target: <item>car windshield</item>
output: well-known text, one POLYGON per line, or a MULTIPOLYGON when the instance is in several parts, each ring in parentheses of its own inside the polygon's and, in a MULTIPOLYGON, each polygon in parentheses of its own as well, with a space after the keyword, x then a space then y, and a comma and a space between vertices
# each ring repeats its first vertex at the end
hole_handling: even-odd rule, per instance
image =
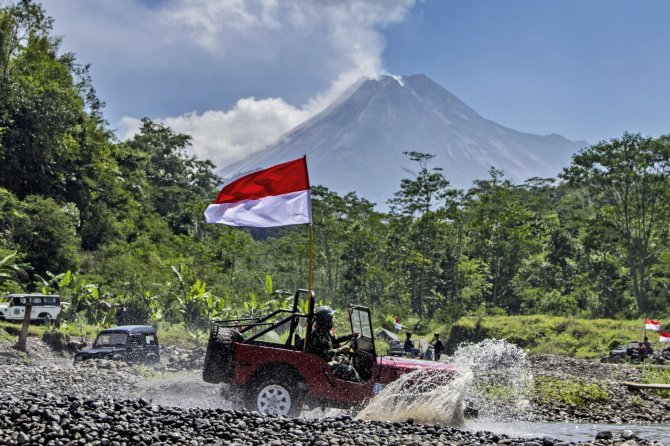
POLYGON ((0 298, 0 303, 6 303, 10 301, 11 300, 11 296, 3 296, 1 297, 0 298))
POLYGON ((120 345, 125 345, 128 337, 128 333, 115 332, 111 333, 101 333, 97 338, 94 345, 96 347, 100 347, 120 345))

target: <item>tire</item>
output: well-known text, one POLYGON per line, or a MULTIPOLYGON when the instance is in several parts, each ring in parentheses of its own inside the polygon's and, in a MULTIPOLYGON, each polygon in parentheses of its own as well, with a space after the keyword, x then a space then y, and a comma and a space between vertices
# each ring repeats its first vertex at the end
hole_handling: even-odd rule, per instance
POLYGON ((203 369, 203 381, 215 384, 225 381, 232 374, 232 355, 233 343, 240 340, 241 336, 237 331, 228 328, 224 328, 214 325, 211 331, 206 351, 203 369))
POLYGON ((291 417, 296 417, 300 415, 302 408, 304 396, 293 383, 279 376, 280 377, 265 379, 250 387, 244 400, 245 408, 250 411, 256 411, 265 414, 273 414, 291 417))

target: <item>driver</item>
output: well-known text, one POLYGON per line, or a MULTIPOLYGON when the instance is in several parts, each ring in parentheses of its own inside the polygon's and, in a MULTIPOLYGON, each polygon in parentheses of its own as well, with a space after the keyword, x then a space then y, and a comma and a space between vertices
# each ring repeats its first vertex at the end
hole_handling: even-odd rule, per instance
POLYGON ((314 313, 314 318, 315 324, 312 330, 307 350, 308 352, 316 354, 326 360, 337 378, 350 381, 361 382, 358 374, 351 364, 348 355, 352 349, 349 345, 340 346, 341 343, 350 341, 359 335, 355 333, 336 338, 331 332, 333 328, 335 310, 327 306, 321 306, 314 313))

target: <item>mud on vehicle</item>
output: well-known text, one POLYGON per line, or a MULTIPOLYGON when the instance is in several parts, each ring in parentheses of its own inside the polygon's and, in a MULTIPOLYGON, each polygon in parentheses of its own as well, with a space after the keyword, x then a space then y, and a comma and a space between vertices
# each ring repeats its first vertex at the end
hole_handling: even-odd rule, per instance
POLYGON ((360 334, 351 341, 351 362, 360 377, 360 382, 349 381, 337 378, 328 363, 318 355, 305 351, 308 344, 314 316, 314 297, 305 290, 298 290, 295 294, 292 309, 279 309, 262 318, 243 318, 213 322, 204 363, 203 378, 206 382, 223 384, 223 393, 227 398, 239 403, 248 410, 292 416, 297 416, 304 407, 329 407, 348 408, 362 404, 402 375, 420 369, 432 369, 450 376, 455 373, 454 367, 447 364, 406 358, 384 357, 377 356, 369 308, 351 304, 348 309, 351 333, 360 334), (310 301, 308 314, 298 310, 301 296, 310 301))

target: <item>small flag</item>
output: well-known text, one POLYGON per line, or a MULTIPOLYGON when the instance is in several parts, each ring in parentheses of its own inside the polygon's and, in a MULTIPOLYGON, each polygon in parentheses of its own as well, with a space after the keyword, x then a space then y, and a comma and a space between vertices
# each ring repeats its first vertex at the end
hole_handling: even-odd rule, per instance
POLYGON ((310 188, 305 157, 281 164, 241 177, 225 186, 219 193, 213 204, 209 205, 205 212, 206 222, 211 223, 219 223, 232 226, 253 227, 272 227, 299 224, 310 224, 312 220, 310 188))
POLYGON ((659 331, 659 342, 663 343, 667 343, 670 342, 670 333, 659 331))
POLYGON ((660 330, 660 322, 655 320, 650 319, 646 319, 645 322, 645 330, 649 330, 658 331, 660 330))

